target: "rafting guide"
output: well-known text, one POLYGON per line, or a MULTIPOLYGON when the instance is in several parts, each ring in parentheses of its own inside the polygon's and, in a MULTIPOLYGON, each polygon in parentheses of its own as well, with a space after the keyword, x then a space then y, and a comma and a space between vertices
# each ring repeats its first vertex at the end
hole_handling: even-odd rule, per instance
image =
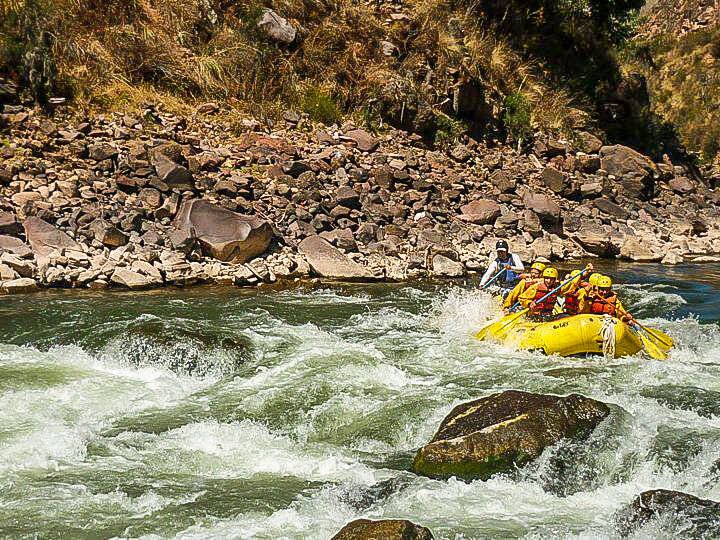
POLYGON ((505 240, 499 240, 496 245, 496 257, 491 262, 481 280, 480 285, 481 289, 486 288, 492 281, 501 289, 501 293, 505 296, 513 289, 520 279, 520 275, 525 269, 521 259, 518 255, 510 252, 508 244, 505 240))

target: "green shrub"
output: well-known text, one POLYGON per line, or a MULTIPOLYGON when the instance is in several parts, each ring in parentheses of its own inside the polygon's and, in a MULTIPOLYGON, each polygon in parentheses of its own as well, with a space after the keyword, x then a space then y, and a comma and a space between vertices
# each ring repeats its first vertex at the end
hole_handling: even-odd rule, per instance
POLYGON ((504 101, 505 111, 503 117, 504 124, 508 132, 513 139, 519 143, 526 141, 531 136, 531 124, 532 108, 530 102, 520 91, 507 96, 504 101))
POLYGON ((439 111, 435 113, 437 129, 435 136, 435 145, 439 147, 446 147, 455 144, 463 134, 467 132, 468 128, 467 123, 451 117, 439 111))
POLYGON ((317 87, 311 86, 306 91, 302 98, 301 105, 302 110, 309 115, 311 119, 327 124, 331 124, 341 121, 342 114, 334 99, 329 95, 317 87))

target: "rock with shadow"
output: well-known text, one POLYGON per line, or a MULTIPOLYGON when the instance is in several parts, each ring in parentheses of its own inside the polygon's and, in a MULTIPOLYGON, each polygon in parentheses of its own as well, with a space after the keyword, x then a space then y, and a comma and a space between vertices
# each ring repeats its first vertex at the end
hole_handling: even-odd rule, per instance
POLYGON ((443 420, 438 431, 431 441, 417 452, 413 465, 414 473, 434 478, 443 479, 455 476, 465 480, 486 479, 496 473, 509 472, 537 458, 548 447, 568 438, 582 439, 610 414, 610 409, 604 403, 576 394, 564 397, 529 393, 511 390, 459 405, 443 420))

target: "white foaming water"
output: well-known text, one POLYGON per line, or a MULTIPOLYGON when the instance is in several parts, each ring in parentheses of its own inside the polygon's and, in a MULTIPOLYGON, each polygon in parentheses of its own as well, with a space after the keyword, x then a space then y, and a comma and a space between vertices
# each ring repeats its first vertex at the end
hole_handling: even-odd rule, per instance
MULTIPOLYGON (((0 434, 0 487, 8 485, 2 474, 10 473, 18 491, 8 507, 0 494, 0 520, 16 519, 9 506, 26 509, 27 535, 34 516, 75 521, 94 532, 111 523, 129 524, 108 535, 135 536, 130 520, 142 518, 148 538, 328 538, 354 518, 406 518, 429 527, 437 538, 614 538, 613 514, 645 489, 677 489, 708 498, 720 499, 718 476, 712 473, 720 440, 720 420, 707 402, 703 411, 672 400, 674 387, 719 391, 720 328, 689 318, 644 320, 672 334, 679 344, 667 362, 650 361, 641 356, 609 361, 602 358, 561 359, 475 341, 474 332, 501 313, 491 295, 453 288, 439 294, 411 289, 378 300, 368 294, 339 294, 331 290, 279 293, 279 310, 258 307, 228 303, 222 321, 252 341, 253 354, 238 376, 225 378, 179 375, 161 366, 129 366, 112 349, 99 358, 76 347, 59 347, 46 352, 0 345, 0 364, 61 364, 73 369, 66 379, 0 393, 0 418, 15 426, 0 434), (508 388, 559 394, 577 392, 611 404, 613 414, 582 445, 551 448, 524 470, 472 483, 430 480, 407 473, 415 450, 431 438, 441 421, 455 405, 508 388), (327 307, 315 320, 299 325, 296 311, 287 323, 282 310, 298 310, 305 305, 327 307), (285 501, 272 490, 290 478, 299 484, 285 501), (242 488, 255 482, 261 487, 233 496, 229 485, 242 488), (26 480, 58 469, 59 480, 26 480), (106 476, 119 478, 116 484, 99 482, 106 476), (564 451, 572 457, 558 466, 564 451), (39 504, 22 503, 23 494, 39 504), (214 488, 210 481, 231 482, 214 488)), ((679 304, 671 296, 655 298, 664 305, 679 304)))

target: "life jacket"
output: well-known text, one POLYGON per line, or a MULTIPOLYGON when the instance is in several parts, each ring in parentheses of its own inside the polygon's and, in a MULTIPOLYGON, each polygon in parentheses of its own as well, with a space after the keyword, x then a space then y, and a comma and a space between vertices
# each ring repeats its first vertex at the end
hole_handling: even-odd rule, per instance
MULTIPOLYGON (((517 282, 520 276, 519 276, 513 271, 508 269, 504 272, 500 276, 497 281, 500 286, 504 288, 512 288, 517 282)), ((495 260, 499 268, 503 266, 508 264, 512 265, 514 260, 512 255, 514 254, 508 253, 508 258, 504 261, 497 256, 495 260)))
POLYGON ((564 294, 564 312, 571 314, 577 314, 579 311, 579 303, 578 292, 564 294))
POLYGON ((552 312, 557 301, 557 293, 553 293, 543 300, 542 300, 551 290, 543 283, 538 283, 535 297, 533 301, 536 303, 533 313, 550 313, 552 312))
POLYGON ((617 295, 614 294, 606 298, 598 295, 593 295, 591 298, 590 309, 590 313, 601 315, 606 314, 612 316, 616 316, 616 307, 617 295))

